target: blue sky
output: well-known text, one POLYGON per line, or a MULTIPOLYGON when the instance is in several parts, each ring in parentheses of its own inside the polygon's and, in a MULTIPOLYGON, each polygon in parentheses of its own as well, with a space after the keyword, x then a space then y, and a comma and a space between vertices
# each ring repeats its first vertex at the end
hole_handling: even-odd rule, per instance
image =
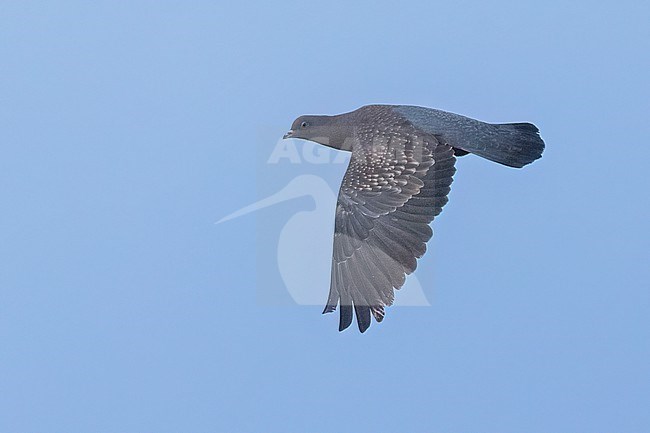
MULTIPOLYGON (((279 432, 296 431, 523 432, 646 432, 650 430, 650 320, 648 203, 650 10, 645 2, 395 2, 316 3, 188 2, 4 2, 0 9, 0 432, 279 432), (435 236, 416 273, 432 306, 390 308, 386 320, 361 336, 354 328, 339 334, 336 315, 320 316, 321 307, 269 302, 260 293, 281 293, 272 252, 284 220, 314 204, 304 197, 217 225, 213 222, 271 192, 268 179, 278 172, 276 187, 284 184, 282 165, 269 172, 260 167, 294 118, 302 113, 341 113, 369 103, 399 103, 436 107, 492 122, 533 121, 548 145, 543 159, 519 172, 470 156, 460 159, 448 206, 433 224, 435 236)), ((295 171, 316 174, 335 187, 346 166, 303 164, 295 171)), ((315 251, 330 248, 329 225, 312 228, 315 251)), ((314 272, 313 287, 325 300, 329 283, 314 272)))

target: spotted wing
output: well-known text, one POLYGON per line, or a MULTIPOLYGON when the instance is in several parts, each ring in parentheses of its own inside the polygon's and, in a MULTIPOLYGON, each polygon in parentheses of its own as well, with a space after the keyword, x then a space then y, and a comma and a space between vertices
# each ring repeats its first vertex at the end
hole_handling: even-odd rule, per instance
POLYGON ((403 286, 406 275, 416 270, 416 260, 426 252, 426 242, 433 236, 429 224, 440 212, 446 202, 455 169, 454 153, 452 147, 439 143, 434 136, 424 136, 405 126, 387 131, 370 128, 357 130, 357 143, 353 146, 351 160, 342 182, 337 203, 330 293, 324 313, 333 312, 340 303, 340 331, 350 326, 354 309, 360 331, 364 332, 369 327, 372 313, 378 323, 384 319, 384 307, 393 304, 395 290, 403 286))

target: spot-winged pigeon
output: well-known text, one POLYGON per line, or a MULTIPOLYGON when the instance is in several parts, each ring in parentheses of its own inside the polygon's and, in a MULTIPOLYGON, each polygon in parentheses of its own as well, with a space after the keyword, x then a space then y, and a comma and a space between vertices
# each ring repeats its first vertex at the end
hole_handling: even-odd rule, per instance
POLYGON ((350 151, 352 155, 341 185, 337 201, 330 293, 323 313, 333 312, 340 305, 339 331, 350 327, 354 310, 360 332, 366 331, 371 322, 371 314, 378 323, 384 319, 384 308, 393 304, 395 290, 404 284, 406 276, 416 270, 416 260, 426 252, 426 243, 432 236, 430 224, 446 203, 455 168, 455 157, 471 153, 510 167, 520 168, 541 157, 545 145, 535 125, 527 123, 490 124, 452 113, 423 107, 396 105, 368 105, 351 112, 335 116, 309 115, 298 117, 284 138, 298 138, 312 141, 337 149, 350 151))

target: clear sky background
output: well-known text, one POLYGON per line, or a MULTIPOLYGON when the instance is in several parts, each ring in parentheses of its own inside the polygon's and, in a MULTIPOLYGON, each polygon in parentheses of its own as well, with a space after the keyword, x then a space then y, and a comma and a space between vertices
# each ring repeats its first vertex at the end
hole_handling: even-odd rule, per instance
MULTIPOLYGON (((0 9, 0 432, 395 432, 539 433, 558 432, 630 433, 650 431, 650 210, 648 165, 650 161, 650 8, 645 1, 552 2, 256 2, 56 2, 2 1, 0 9), (437 107, 488 121, 534 121, 548 145, 544 158, 520 172, 470 156, 460 159, 449 203, 433 225, 436 235, 417 272, 432 306, 389 308, 387 319, 361 336, 354 327, 339 334, 336 315, 320 316, 321 306, 266 305, 257 294, 266 287, 258 272, 260 233, 272 240, 278 232, 261 230, 266 222, 290 216, 282 205, 215 226, 215 220, 259 198, 258 162, 301 113, 341 113, 369 103, 401 103, 437 107)), ((345 167, 329 165, 317 169, 337 183, 345 167)), ((329 282, 314 278, 314 287, 325 299, 329 282)), ((312 229, 331 232, 331 225, 312 229)))

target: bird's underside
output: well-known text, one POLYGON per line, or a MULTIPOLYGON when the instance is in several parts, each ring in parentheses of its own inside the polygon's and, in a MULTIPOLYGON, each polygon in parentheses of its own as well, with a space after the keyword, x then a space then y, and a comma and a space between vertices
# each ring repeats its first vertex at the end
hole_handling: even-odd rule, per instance
POLYGON ((406 119, 390 110, 386 110, 368 119, 360 118, 352 140, 352 155, 339 192, 336 213, 330 292, 324 314, 340 308, 339 331, 350 326, 354 310, 360 332, 364 332, 371 324, 371 314, 378 323, 383 320, 386 306, 393 304, 394 292, 404 284, 406 276, 416 270, 417 260, 426 252, 426 243, 433 235, 429 225, 445 204, 455 170, 454 149, 434 136, 418 130, 406 119))

